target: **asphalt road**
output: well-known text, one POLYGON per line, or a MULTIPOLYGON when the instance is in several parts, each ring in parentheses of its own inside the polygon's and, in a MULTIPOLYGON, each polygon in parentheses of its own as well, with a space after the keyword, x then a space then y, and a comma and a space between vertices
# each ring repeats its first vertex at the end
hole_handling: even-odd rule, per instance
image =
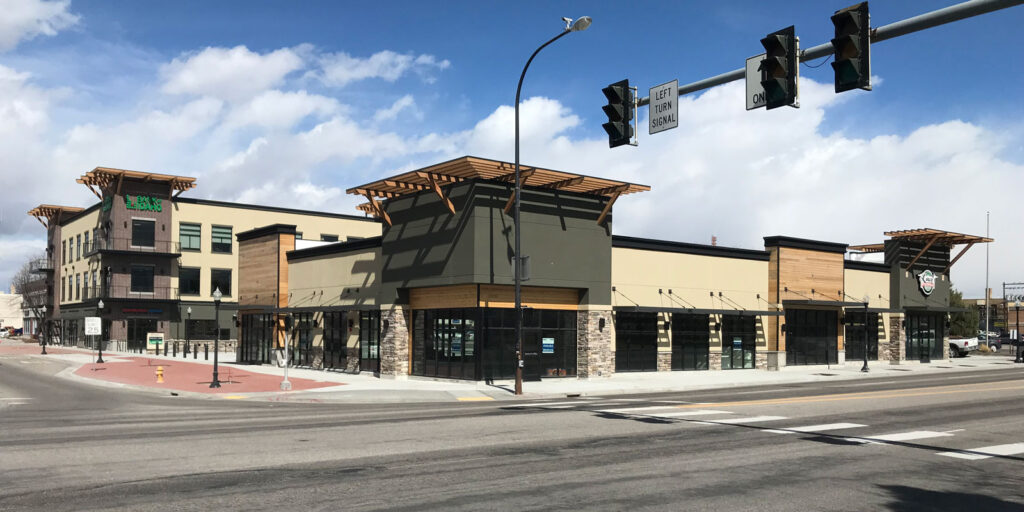
POLYGON ((0 365, 0 510, 555 510, 1024 510, 1024 370, 1018 369, 806 385, 580 399, 429 404, 297 404, 218 399, 189 399, 99 387, 55 377, 62 363, 35 357, 2 357, 0 365))

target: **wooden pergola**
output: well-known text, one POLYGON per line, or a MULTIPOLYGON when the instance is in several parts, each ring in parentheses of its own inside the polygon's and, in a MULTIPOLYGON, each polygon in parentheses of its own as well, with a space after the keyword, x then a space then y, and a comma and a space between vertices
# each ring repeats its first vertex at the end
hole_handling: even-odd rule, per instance
MULTIPOLYGON (((454 215, 456 209, 441 187, 451 184, 477 179, 511 183, 515 182, 515 169, 512 163, 467 156, 420 169, 407 172, 348 189, 347 193, 366 197, 368 201, 357 206, 358 210, 371 214, 391 224, 391 220, 379 199, 389 199, 426 190, 433 191, 454 215)), ((520 164, 520 185, 604 197, 609 199, 597 222, 602 223, 610 212, 612 205, 621 195, 651 190, 649 186, 524 165, 520 164)), ((513 190, 503 210, 507 213, 511 209, 515 199, 513 190)))
MULTIPOLYGON (((994 239, 985 237, 929 228, 920 228, 905 230, 888 231, 883 234, 893 240, 922 241, 926 242, 924 246, 912 260, 908 266, 908 271, 924 255, 926 251, 934 245, 945 245, 951 248, 955 245, 966 245, 950 262, 942 272, 944 274, 974 245, 978 243, 992 243, 994 239)), ((850 246, 849 250, 865 253, 875 253, 884 251, 884 243, 869 244, 850 246)))
POLYGON ((71 216, 81 212, 84 208, 42 204, 27 212, 31 216, 35 217, 47 230, 51 225, 59 224, 64 216, 71 216))
POLYGON ((196 186, 196 178, 190 177, 136 171, 102 167, 97 167, 78 178, 76 182, 87 186, 98 198, 103 199, 102 190, 109 188, 113 194, 120 194, 122 187, 125 178, 146 182, 163 183, 169 187, 169 197, 176 197, 183 192, 196 186))

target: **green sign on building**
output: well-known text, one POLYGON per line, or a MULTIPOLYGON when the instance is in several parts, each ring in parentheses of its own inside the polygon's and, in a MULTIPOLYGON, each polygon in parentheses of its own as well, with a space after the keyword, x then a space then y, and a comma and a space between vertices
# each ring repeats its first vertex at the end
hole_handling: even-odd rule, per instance
POLYGON ((162 206, 161 199, 153 197, 140 195, 133 196, 129 195, 125 195, 125 200, 126 208, 130 210, 136 210, 162 212, 162 206))

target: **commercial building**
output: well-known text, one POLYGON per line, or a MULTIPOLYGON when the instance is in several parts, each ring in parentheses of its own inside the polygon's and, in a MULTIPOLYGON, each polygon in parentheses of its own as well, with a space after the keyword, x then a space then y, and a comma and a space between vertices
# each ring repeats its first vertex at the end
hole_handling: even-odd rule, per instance
POLYGON ((87 208, 43 204, 28 212, 47 228, 46 257, 33 265, 33 271, 45 276, 47 316, 51 339, 58 343, 85 345, 83 317, 101 316, 103 336, 115 349, 143 350, 148 333, 163 333, 166 339, 212 340, 219 332, 221 340, 237 339, 237 311, 239 276, 237 233, 274 222, 287 222, 296 226, 296 235, 325 241, 350 240, 381 235, 379 221, 365 217, 195 199, 180 196, 196 186, 196 178, 98 167, 76 180, 95 194, 98 202, 87 208), (216 288, 223 294, 219 323, 215 322, 213 293, 216 288))
MULTIPOLYGON (((649 190, 649 186, 541 168, 524 167, 521 218, 523 255, 529 261, 522 293, 525 378, 596 377, 629 371, 703 371, 776 368, 786 365, 843 364, 847 359, 884 361, 894 364, 948 358, 949 270, 969 247, 992 239, 932 229, 890 231, 885 242, 859 246, 782 236, 765 236, 763 249, 742 249, 612 235, 612 205, 622 196, 649 190), (954 246, 966 247, 951 258, 954 246)), ((513 166, 508 163, 466 156, 348 189, 368 200, 358 208, 380 219, 381 236, 302 249, 296 241, 301 228, 283 218, 235 235, 239 250, 240 360, 258 364, 275 363, 286 344, 293 364, 342 371, 371 371, 388 378, 421 377, 488 380, 512 377, 515 367, 513 271, 513 166)))

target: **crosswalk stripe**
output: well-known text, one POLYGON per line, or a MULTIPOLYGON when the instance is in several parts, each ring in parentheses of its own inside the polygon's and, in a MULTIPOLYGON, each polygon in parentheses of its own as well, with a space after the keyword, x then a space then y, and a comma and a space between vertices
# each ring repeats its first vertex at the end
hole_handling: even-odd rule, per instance
POLYGON ((895 442, 922 439, 953 436, 953 434, 946 432, 924 431, 913 431, 909 432, 896 433, 876 436, 866 436, 859 438, 867 442, 878 441, 884 441, 895 442))
POLYGON ((578 401, 569 401, 565 402, 542 402, 522 404, 509 404, 508 407, 546 407, 564 405, 579 405, 582 403, 578 401))
POLYGON ((1024 453, 1024 443, 1013 443, 1011 444, 997 445, 954 451, 936 453, 939 455, 968 460, 978 460, 999 456, 1014 455, 1024 453))
POLYGON ((755 416, 753 417, 731 418, 727 419, 710 421, 706 423, 713 424, 737 424, 761 422, 766 422, 783 420, 788 419, 787 417, 777 416, 755 416))
POLYGON ((663 406, 655 406, 635 407, 612 409, 606 409, 598 411, 600 412, 616 414, 623 413, 634 413, 644 411, 663 410, 667 409, 672 410, 679 410, 673 406, 663 406))
POLYGON ((672 418, 681 417, 698 416, 722 414, 734 414, 728 411, 708 410, 694 410, 690 411, 683 411, 663 413, 657 413, 647 414, 646 416, 661 418, 672 418))
POLYGON ((767 432, 779 434, 812 433, 853 428, 865 427, 866 425, 850 423, 834 423, 832 424, 812 425, 810 426, 794 427, 776 430, 777 429, 765 430, 767 432))

